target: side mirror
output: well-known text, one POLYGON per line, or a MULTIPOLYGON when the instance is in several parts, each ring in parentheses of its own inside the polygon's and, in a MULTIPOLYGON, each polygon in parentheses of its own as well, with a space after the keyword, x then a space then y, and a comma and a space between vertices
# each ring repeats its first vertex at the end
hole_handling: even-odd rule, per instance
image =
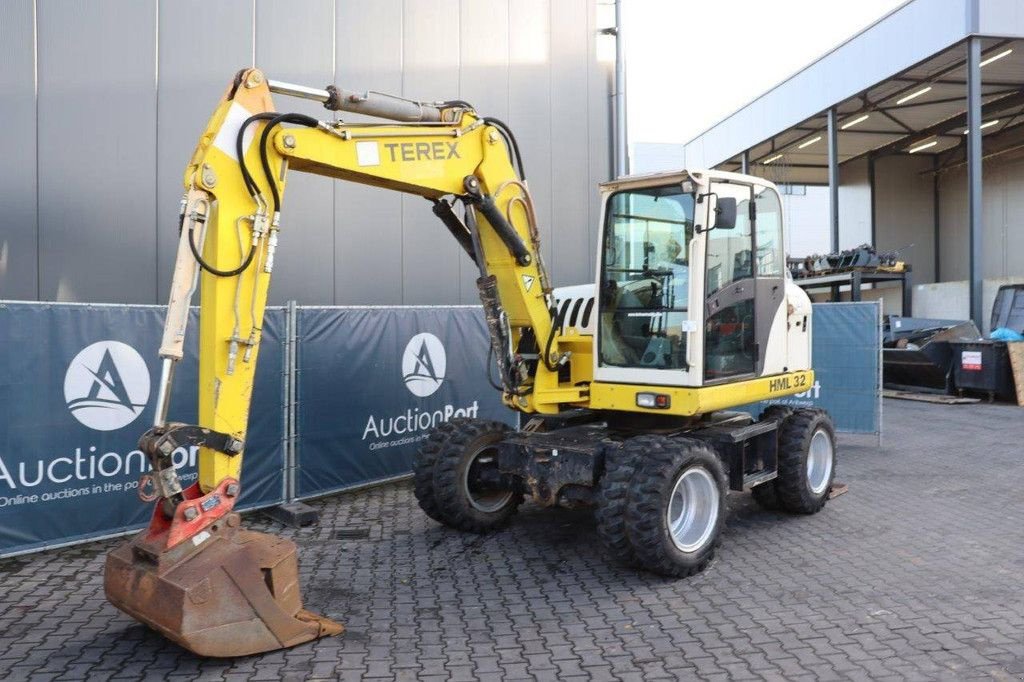
POLYGON ((716 205, 714 210, 715 216, 715 221, 711 228, 715 229, 730 230, 736 228, 737 210, 737 200, 733 197, 717 197, 716 205))

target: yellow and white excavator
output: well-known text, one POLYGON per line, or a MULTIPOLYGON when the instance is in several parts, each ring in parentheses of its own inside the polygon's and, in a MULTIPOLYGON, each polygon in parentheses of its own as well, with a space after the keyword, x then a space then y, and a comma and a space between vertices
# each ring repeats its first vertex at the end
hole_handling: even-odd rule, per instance
POLYGON ((263 313, 279 237, 289 229, 280 220, 287 172, 297 170, 422 196, 479 269, 478 289, 491 341, 493 383, 508 407, 527 416, 521 429, 472 418, 439 425, 420 450, 415 467, 415 494, 427 515, 458 530, 483 532, 505 524, 526 496, 540 505, 595 506, 599 535, 612 558, 668 576, 686 576, 706 568, 721 537, 727 490, 751 490, 761 504, 799 513, 816 513, 827 501, 835 469, 835 434, 824 411, 771 407, 757 419, 728 409, 802 392, 812 385, 810 300, 786 276, 780 199, 774 185, 759 178, 728 173, 687 171, 621 179, 602 185, 603 212, 594 285, 552 289, 542 259, 534 211, 514 134, 502 121, 483 116, 463 100, 426 103, 370 92, 312 88, 267 80, 256 68, 239 72, 219 102, 185 171, 178 251, 160 354, 163 360, 155 424, 139 441, 151 464, 142 493, 155 504, 150 527, 108 556, 104 587, 111 603, 199 655, 233 656, 283 648, 342 631, 341 625, 302 609, 294 542, 243 529, 235 511, 263 313), (167 408, 175 363, 181 359, 189 301, 201 289, 198 425, 168 422, 167 408), (328 110, 366 114, 386 122, 352 123, 275 112, 270 93, 322 101, 328 110), (200 446, 198 482, 183 489, 172 464, 172 451, 183 444, 200 446))

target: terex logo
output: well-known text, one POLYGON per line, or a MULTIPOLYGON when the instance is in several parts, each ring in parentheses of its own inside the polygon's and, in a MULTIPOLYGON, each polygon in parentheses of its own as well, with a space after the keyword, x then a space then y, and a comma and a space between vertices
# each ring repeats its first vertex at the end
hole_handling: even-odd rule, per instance
POLYGON ((388 151, 392 162, 400 161, 405 162, 428 160, 445 160, 461 158, 457 149, 457 142, 438 142, 431 143, 427 142, 387 143, 383 145, 388 151))
POLYGON ((405 384, 409 391, 417 397, 427 397, 436 392, 443 382, 446 369, 446 354, 442 342, 435 336, 429 333, 419 333, 411 338, 404 351, 402 359, 402 372, 405 384))
POLYGON ((64 394, 67 405, 73 416, 84 425, 97 431, 111 431, 122 428, 135 420, 147 405, 150 389, 150 377, 148 368, 142 357, 129 345, 116 341, 108 340, 91 344, 76 355, 69 365, 64 382, 64 394))

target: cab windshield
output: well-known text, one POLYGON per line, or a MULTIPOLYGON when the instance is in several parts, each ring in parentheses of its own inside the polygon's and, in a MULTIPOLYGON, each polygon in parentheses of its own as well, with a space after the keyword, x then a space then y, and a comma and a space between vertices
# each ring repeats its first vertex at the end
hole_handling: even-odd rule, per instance
POLYGON ((694 198, 692 193, 683 192, 679 184, 668 186, 624 191, 611 195, 607 209, 600 288, 599 361, 602 366, 686 369, 686 336, 684 329, 688 316, 689 280, 689 246, 693 232, 694 198))

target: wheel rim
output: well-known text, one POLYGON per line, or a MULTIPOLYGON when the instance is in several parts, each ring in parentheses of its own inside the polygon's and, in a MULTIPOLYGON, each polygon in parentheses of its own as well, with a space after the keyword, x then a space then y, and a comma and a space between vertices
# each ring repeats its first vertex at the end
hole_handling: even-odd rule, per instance
POLYGON ((826 431, 819 428, 812 437, 807 458, 807 480, 812 493, 819 495, 823 493, 828 485, 831 475, 833 464, 833 447, 831 439, 826 431))
POLYGON ((720 494, 717 483, 711 473, 703 467, 695 466, 684 471, 677 479, 672 491, 666 515, 666 520, 673 543, 681 552, 692 553, 704 547, 712 537, 717 521, 719 512, 720 494))
POLYGON ((513 496, 512 491, 496 489, 481 482, 480 478, 482 473, 488 469, 497 469, 497 450, 492 447, 483 447, 475 452, 471 457, 469 463, 465 468, 463 476, 463 490, 471 506, 476 510, 487 513, 491 513, 501 510, 513 496))

